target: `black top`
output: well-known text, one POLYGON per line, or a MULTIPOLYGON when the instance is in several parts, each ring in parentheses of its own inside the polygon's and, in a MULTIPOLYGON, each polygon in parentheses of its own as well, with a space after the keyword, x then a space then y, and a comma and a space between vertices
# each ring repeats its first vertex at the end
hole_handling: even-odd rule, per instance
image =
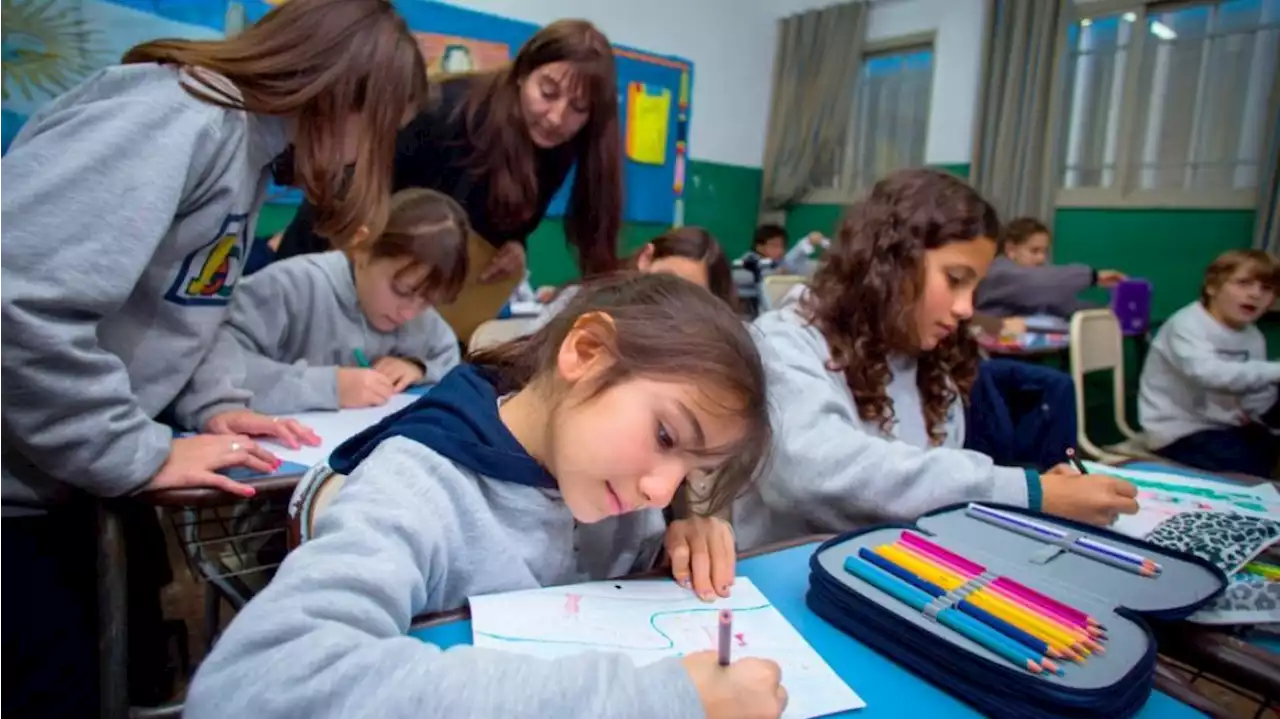
MULTIPOLYGON (((574 163, 574 143, 568 143, 552 149, 537 149, 535 154, 538 176, 538 204, 527 221, 516 227, 500 228, 493 225, 488 207, 489 197, 489 178, 472 174, 466 166, 473 150, 465 124, 465 113, 456 111, 465 98, 470 81, 462 76, 439 84, 440 99, 398 133, 392 191, 417 187, 434 189, 452 197, 468 212, 474 231, 495 247, 513 240, 522 244, 542 220, 553 197, 564 181, 574 163)), ((330 242, 312 231, 315 218, 315 208, 305 201, 284 234, 276 258, 329 250, 330 242)))

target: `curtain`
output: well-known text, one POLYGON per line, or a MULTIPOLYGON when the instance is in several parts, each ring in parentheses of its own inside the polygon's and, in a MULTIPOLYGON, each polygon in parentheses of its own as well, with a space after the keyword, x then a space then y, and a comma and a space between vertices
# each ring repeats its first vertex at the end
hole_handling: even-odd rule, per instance
POLYGON ((989 0, 987 10, 988 26, 983 60, 984 76, 979 98, 979 120, 971 182, 1007 218, 1028 215, 1047 220, 1051 216, 1056 184, 1053 172, 1053 142, 1050 109, 1060 32, 1065 26, 1070 0, 989 0))
POLYGON ((1280 256, 1280 71, 1274 76, 1269 99, 1268 134, 1264 141, 1265 150, 1262 156, 1258 182, 1259 189, 1254 246, 1267 251, 1276 256, 1280 256))
POLYGON ((784 207, 800 199, 817 185, 820 168, 832 166, 843 146, 849 126, 866 33, 867 3, 851 2, 784 18, 778 27, 770 110, 763 171, 762 204, 765 211, 784 207))

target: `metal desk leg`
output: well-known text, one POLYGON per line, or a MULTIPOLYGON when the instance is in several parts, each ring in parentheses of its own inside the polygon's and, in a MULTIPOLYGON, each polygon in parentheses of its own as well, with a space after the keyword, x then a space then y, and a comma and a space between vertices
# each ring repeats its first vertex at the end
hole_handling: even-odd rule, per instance
POLYGON ((128 693, 127 568, 122 516, 111 502, 100 502, 97 507, 98 552, 97 556, 99 627, 99 651, 100 719, 127 719, 129 715, 129 700, 128 693))

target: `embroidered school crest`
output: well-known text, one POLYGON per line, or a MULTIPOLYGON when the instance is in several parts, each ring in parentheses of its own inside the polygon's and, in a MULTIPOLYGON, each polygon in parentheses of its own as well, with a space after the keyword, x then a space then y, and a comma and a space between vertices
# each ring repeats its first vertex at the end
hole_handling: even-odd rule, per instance
POLYGON ((185 259, 180 271, 164 297, 168 300, 177 304, 215 306, 227 304, 234 286, 240 275, 248 252, 247 215, 228 215, 214 241, 198 249, 185 259))

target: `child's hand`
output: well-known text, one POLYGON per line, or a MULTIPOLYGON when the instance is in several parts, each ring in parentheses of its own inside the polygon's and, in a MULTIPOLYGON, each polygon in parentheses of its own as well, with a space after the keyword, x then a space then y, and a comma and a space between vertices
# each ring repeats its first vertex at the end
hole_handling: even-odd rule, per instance
POLYGON ((271 417, 251 410, 240 409, 224 412, 216 415, 207 422, 204 429, 206 433, 224 435, 228 434, 275 438, 282 444, 292 449, 298 449, 301 445, 318 446, 321 440, 310 428, 295 420, 271 417))
POLYGON ((1115 270, 1099 270, 1097 274, 1097 286, 1104 288, 1110 288, 1114 287, 1122 281, 1126 280, 1127 276, 1123 273, 1115 270))
POLYGON ((736 555, 733 531, 728 522, 714 517, 695 517, 673 521, 667 528, 664 541, 666 552, 672 563, 672 575, 681 586, 691 587, 702 601, 713 601, 717 596, 728 597, 735 575, 736 555))
POLYGON ((374 363, 373 369, 385 376, 392 382, 395 392, 399 393, 411 385, 422 380, 425 376, 425 372, 421 366, 411 361, 397 357, 387 356, 379 359, 374 363))
POLYGON ((705 651, 686 656, 681 661, 697 689, 707 719, 777 719, 785 709, 787 702, 787 692, 780 682, 781 674, 779 666, 772 661, 755 658, 743 658, 724 668, 719 665, 717 652, 705 651))
POLYGON ((341 408, 360 408, 385 404, 396 392, 393 382, 384 374, 374 369, 342 367, 337 370, 338 401, 341 408))
POLYGON ((1043 512, 1102 526, 1109 525, 1121 514, 1135 514, 1139 508, 1136 498, 1137 491, 1134 485, 1124 480, 1106 475, 1088 474, 1084 475, 1044 474, 1041 478, 1043 495, 1042 508, 1043 512))
POLYGON ((1027 332, 1026 319, 1019 317, 1008 317, 1001 320, 1001 326, 1000 330, 1002 335, 1017 335, 1027 332))
POLYGON ((246 436, 201 434, 172 440, 171 453, 156 475, 141 490, 152 491, 171 489, 206 487, 221 490, 243 498, 255 495, 254 487, 219 474, 215 470, 236 466, 242 466, 263 474, 270 474, 280 465, 279 460, 246 436))

